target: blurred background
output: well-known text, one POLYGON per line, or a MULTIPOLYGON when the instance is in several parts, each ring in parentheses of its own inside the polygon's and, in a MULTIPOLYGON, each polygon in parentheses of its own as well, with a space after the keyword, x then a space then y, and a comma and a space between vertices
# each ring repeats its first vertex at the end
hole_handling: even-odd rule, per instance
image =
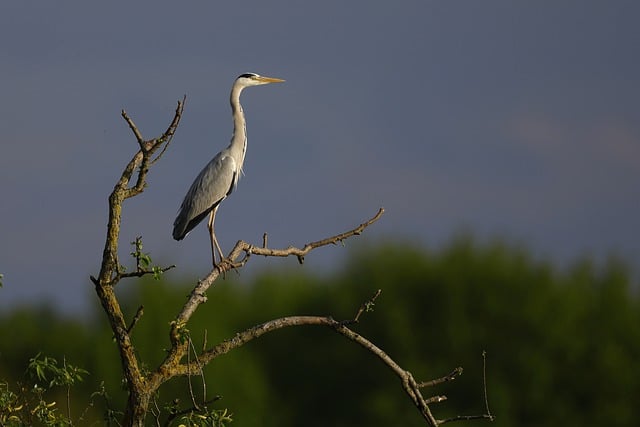
MULTIPOLYGON (((602 424, 637 425, 638 373, 631 363, 638 355, 639 196, 640 166, 638 21, 640 6, 633 2, 481 2, 385 1, 303 3, 279 0, 268 2, 113 2, 98 5, 69 0, 52 3, 5 2, 0 5, 0 130, 0 275, 0 320, 3 331, 0 353, 1 377, 17 382, 29 357, 40 351, 66 357, 92 372, 86 390, 107 379, 118 395, 119 365, 88 277, 98 272, 107 218, 107 196, 137 145, 119 112, 125 108, 147 139, 160 135, 170 121, 178 99, 188 96, 184 116, 170 149, 151 172, 146 193, 125 205, 120 258, 132 251, 128 243, 140 234, 154 262, 178 265, 159 283, 129 283, 121 289, 132 315, 141 303, 146 313, 137 331, 138 349, 151 365, 162 355, 144 340, 157 340, 196 279, 208 273, 210 258, 207 230, 202 225, 180 243, 171 240, 171 224, 189 184, 209 159, 229 142, 232 126, 227 94, 236 75, 249 71, 286 79, 286 84, 248 89, 243 95, 249 139, 244 178, 218 214, 216 231, 224 250, 240 239, 259 243, 266 231, 272 246, 300 245, 355 226, 384 206, 386 216, 356 241, 315 252, 300 268, 294 260, 253 260, 241 274, 219 284, 200 316, 212 342, 267 318, 302 313, 347 317, 379 287, 384 290, 378 307, 359 327, 418 377, 433 378, 464 365, 464 377, 443 387, 450 401, 442 405, 442 413, 482 412, 481 352, 487 350, 490 397, 500 425, 602 424)), ((316 420, 321 425, 377 425, 422 423, 395 381, 377 362, 328 331, 281 331, 211 365, 209 387, 244 425, 296 425, 316 420)))
MULTIPOLYGON (((640 374, 636 366, 640 351, 640 298, 631 288, 627 267, 613 258, 599 269, 586 258, 562 273, 545 262, 535 261, 527 250, 495 241, 484 245, 463 234, 436 252, 414 246, 380 242, 350 250, 345 266, 330 274, 310 274, 307 269, 272 269, 247 280, 242 271, 216 283, 208 293, 209 300, 195 314, 189 328, 196 349, 215 344, 259 323, 289 315, 330 315, 339 320, 352 319, 361 304, 382 288, 372 312, 364 314, 353 329, 373 341, 420 382, 444 376, 460 365, 465 371, 457 380, 422 391, 425 396, 446 395, 449 400, 431 406, 436 418, 484 413, 483 354, 486 350, 486 381, 489 409, 497 418, 491 425, 502 426, 612 425, 635 426, 640 418, 640 374)), ((426 425, 403 390, 397 377, 373 355, 327 328, 298 327, 272 332, 212 361, 205 369, 206 398, 223 397, 208 406, 232 412, 235 426, 351 426, 426 425)), ((90 317, 66 317, 44 308, 14 310, 0 319, 1 349, 0 377, 13 384, 31 384, 25 369, 29 358, 41 352, 90 371, 85 380, 71 389, 72 415, 85 418, 77 425, 100 425, 106 409, 122 410, 126 397, 122 391, 120 364, 115 345, 101 309, 95 304, 90 317), (111 399, 90 395, 103 387, 111 399)), ((184 302, 193 284, 149 280, 120 283, 127 318, 132 319, 139 305, 144 305, 144 314, 132 333, 136 349, 145 367, 152 370, 164 357, 169 344, 168 325, 184 302)), ((153 408, 161 408, 164 419, 177 397, 179 410, 191 407, 188 381, 180 378, 163 386, 153 408)), ((56 387, 51 395, 65 413, 66 387, 56 387)), ((204 396, 201 377, 193 377, 191 387, 199 402, 204 396)), ((487 420, 460 422, 460 425, 489 425, 487 420)), ((157 425, 151 414, 147 425, 157 425)))

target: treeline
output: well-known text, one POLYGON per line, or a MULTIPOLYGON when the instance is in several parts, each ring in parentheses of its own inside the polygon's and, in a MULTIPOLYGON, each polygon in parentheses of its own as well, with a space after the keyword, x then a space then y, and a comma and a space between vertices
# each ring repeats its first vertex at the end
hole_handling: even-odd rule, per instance
MULTIPOLYGON (((486 351, 486 384, 489 406, 496 426, 636 426, 640 423, 640 299, 623 264, 614 260, 599 268, 586 259, 565 272, 533 258, 524 250, 499 244, 476 245, 471 239, 463 238, 436 252, 400 244, 386 244, 352 252, 342 270, 330 276, 310 274, 305 268, 266 271, 250 282, 231 273, 208 292, 209 301, 195 314, 190 331, 194 352, 233 336, 237 332, 274 318, 292 315, 330 315, 337 319, 349 319, 377 289, 383 289, 372 312, 364 314, 355 330, 371 339, 420 381, 441 377, 461 365, 465 373, 454 381, 424 391, 425 395, 447 395, 447 401, 431 406, 437 418, 485 412, 482 351, 486 351)), ((219 358, 205 369, 206 398, 223 397, 209 405, 231 410, 236 426, 420 426, 425 424, 404 393, 396 377, 372 355, 328 329, 307 327, 277 331, 219 358)), ((79 425, 100 425, 105 405, 117 410, 124 402, 118 356, 101 310, 96 306, 93 319, 69 319, 43 309, 18 310, 0 318, 0 379, 13 386, 28 382, 23 373, 29 358, 40 352, 89 370, 89 377, 71 390, 72 413, 85 416, 79 425), (90 396, 102 386, 110 398, 105 401, 105 394, 90 396)), ((164 357, 168 325, 190 291, 189 285, 149 280, 127 285, 126 306, 131 319, 140 305, 144 305, 144 313, 134 330, 134 343, 142 359, 152 368, 164 357)), ((201 400, 204 394, 202 379, 179 380, 160 390, 156 407, 190 408, 191 393, 201 400)), ((484 425, 488 421, 468 421, 457 425, 484 425)), ((60 390, 59 405, 66 399, 66 390, 60 390)))

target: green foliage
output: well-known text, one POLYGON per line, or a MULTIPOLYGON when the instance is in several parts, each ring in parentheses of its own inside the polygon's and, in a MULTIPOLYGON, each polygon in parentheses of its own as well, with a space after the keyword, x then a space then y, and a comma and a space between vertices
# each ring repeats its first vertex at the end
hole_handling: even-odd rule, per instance
POLYGON ((60 368, 56 359, 39 354, 30 359, 27 371, 28 376, 33 380, 28 386, 20 385, 18 393, 11 391, 7 382, 0 383, 0 426, 28 426, 37 423, 46 426, 72 426, 71 413, 63 414, 59 409, 58 402, 48 397, 50 391, 59 386, 68 388, 81 381, 88 372, 81 368, 65 363, 60 368))
MULTIPOLYGON (((161 277, 164 271, 162 267, 153 264, 153 261, 149 253, 143 252, 143 246, 142 237, 138 236, 134 241, 129 243, 135 248, 130 254, 136 261, 136 271, 140 272, 143 271, 152 271, 152 277, 156 280, 160 280, 161 277)), ((122 266, 120 268, 123 273, 126 269, 122 266)))
POLYGON ((204 410, 198 411, 190 411, 186 414, 182 415, 178 417, 178 427, 226 427, 233 421, 232 416, 226 409, 222 410, 208 409, 204 408, 204 410))
POLYGON ((62 367, 59 367, 56 359, 38 354, 29 360, 28 372, 33 379, 41 381, 49 381, 48 388, 55 386, 64 386, 71 387, 77 382, 81 382, 89 372, 81 368, 68 364, 64 362, 62 367))
POLYGON ((20 412, 24 406, 19 401, 18 397, 14 392, 9 389, 8 383, 4 382, 0 382, 0 425, 19 425, 20 419, 20 412))
MULTIPOLYGON (((523 249, 510 247, 498 242, 483 245, 463 236, 437 252, 393 243, 354 251, 342 270, 330 276, 313 276, 304 269, 267 271, 252 278, 231 274, 208 290, 208 302, 199 309, 180 337, 193 342, 191 357, 205 345, 210 346, 256 324, 282 316, 303 314, 330 315, 339 320, 352 318, 377 289, 383 289, 372 312, 364 312, 354 329, 377 344, 420 381, 441 377, 460 365, 465 374, 451 382, 424 391, 424 395, 447 395, 449 400, 432 406, 437 417, 483 413, 482 352, 487 351, 487 387, 491 412, 498 417, 492 426, 637 425, 640 418, 640 372, 636 366, 640 356, 640 300, 624 265, 614 258, 601 267, 586 259, 563 271, 535 259, 523 249)), ((157 403, 165 417, 174 416, 172 425, 225 425, 228 413, 216 408, 202 413, 184 412, 189 407, 171 408, 173 402, 207 401, 207 395, 223 395, 220 405, 234 411, 233 420, 244 426, 282 426, 425 425, 403 392, 396 377, 367 352, 328 329, 307 327, 276 331, 216 360, 204 369, 204 378, 178 379, 161 388, 157 403)), ((92 373, 72 386, 76 414, 85 409, 89 398, 97 400, 84 417, 86 424, 101 422, 106 412, 115 417, 124 404, 118 356, 102 314, 96 306, 96 319, 66 319, 48 310, 17 311, 0 317, 0 336, 13 338, 0 341, 0 378, 7 380, 0 388, 3 416, 10 417, 21 402, 12 397, 21 393, 6 386, 15 382, 14 373, 24 371, 24 362, 40 350, 61 360, 64 354, 92 373), (104 399, 91 395, 101 389, 104 399)), ((195 283, 168 284, 166 278, 130 283, 124 309, 130 319, 141 304, 145 312, 132 333, 136 351, 148 368, 156 366, 166 355, 169 325, 195 283)), ((52 386, 50 373, 46 380, 38 379, 42 387, 52 386)), ((485 420, 458 424, 483 426, 485 420)), ((44 401, 64 402, 62 395, 44 401)))

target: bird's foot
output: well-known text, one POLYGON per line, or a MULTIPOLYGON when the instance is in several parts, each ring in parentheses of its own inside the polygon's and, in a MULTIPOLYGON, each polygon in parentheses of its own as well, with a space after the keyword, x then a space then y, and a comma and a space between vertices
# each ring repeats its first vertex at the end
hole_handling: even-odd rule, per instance
POLYGON ((224 279, 226 278, 226 272, 229 271, 233 270, 237 273, 239 273, 238 268, 240 265, 232 262, 228 259, 226 258, 222 258, 219 263, 215 264, 214 263, 214 268, 217 269, 224 279))

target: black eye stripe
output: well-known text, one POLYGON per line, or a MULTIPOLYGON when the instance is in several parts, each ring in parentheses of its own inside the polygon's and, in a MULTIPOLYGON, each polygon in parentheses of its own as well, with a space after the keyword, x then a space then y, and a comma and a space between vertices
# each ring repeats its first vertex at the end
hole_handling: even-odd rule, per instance
POLYGON ((258 76, 257 74, 251 73, 243 73, 245 74, 241 74, 238 78, 253 78, 258 76))

